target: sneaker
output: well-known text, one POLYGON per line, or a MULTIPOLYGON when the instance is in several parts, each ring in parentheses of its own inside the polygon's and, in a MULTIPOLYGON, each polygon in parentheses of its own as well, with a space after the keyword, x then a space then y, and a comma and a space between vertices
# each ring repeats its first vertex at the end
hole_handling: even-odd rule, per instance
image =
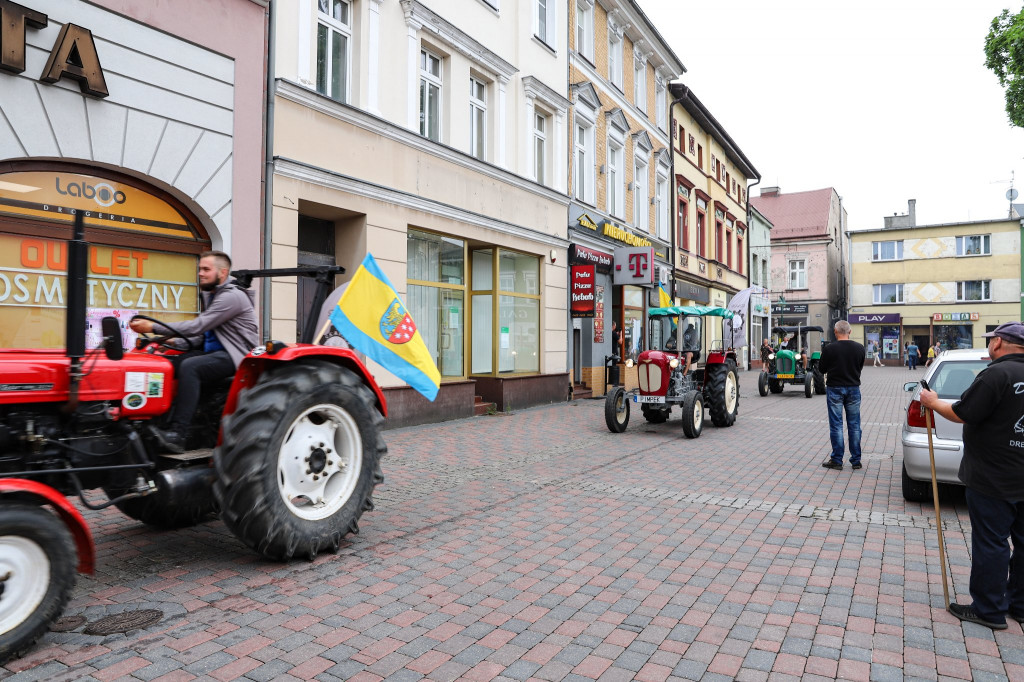
POLYGON ((822 467, 832 469, 839 470, 843 470, 843 464, 834 462, 831 458, 829 458, 822 462, 822 467))
POLYGON ((853 470, 859 470, 863 467, 861 463, 852 463, 851 466, 853 470))
POLYGON ((972 605, 962 605, 955 603, 951 603, 948 608, 949 612, 961 621, 972 622, 989 628, 995 630, 1003 630, 1008 628, 1006 621, 1001 623, 997 622, 987 621, 977 614, 972 605))
POLYGON ((151 427, 150 432, 157 444, 162 450, 177 454, 182 454, 185 450, 185 443, 186 439, 184 435, 175 430, 171 429, 165 431, 155 427, 151 427))

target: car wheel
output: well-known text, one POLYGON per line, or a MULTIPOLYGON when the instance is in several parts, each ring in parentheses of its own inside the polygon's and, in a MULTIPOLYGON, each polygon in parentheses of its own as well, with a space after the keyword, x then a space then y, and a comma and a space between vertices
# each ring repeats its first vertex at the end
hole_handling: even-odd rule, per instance
POLYGON ((932 496, 932 490, 930 482, 923 482, 912 479, 909 476, 905 464, 902 467, 902 491, 904 499, 911 502, 927 502, 931 500, 932 496))

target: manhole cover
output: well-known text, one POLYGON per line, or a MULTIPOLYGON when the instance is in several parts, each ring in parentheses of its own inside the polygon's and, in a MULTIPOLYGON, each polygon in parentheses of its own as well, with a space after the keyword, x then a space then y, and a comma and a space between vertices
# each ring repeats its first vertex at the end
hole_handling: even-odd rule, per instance
POLYGON ((161 611, 153 609, 144 609, 106 616, 90 624, 85 628, 84 633, 90 635, 98 635, 103 636, 118 633, 126 633, 132 630, 144 628, 159 622, 164 615, 161 611))
POLYGON ((84 616, 78 615, 73 616, 61 617, 49 626, 50 631, 57 632, 69 632, 76 629, 85 623, 87 619, 84 616))

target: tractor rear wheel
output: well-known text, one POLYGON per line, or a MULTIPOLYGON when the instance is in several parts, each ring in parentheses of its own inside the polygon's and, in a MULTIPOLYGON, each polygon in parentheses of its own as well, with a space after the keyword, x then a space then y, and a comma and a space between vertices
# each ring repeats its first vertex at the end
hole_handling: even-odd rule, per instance
POLYGON ((702 431, 704 420, 704 406, 702 397, 700 391, 693 391, 686 394, 683 401, 682 408, 682 423, 684 435, 688 438, 696 438, 700 436, 702 431))
POLYGON ((826 394, 826 385, 824 376, 816 366, 813 370, 814 388, 816 393, 820 395, 826 394))
POLYGON ((215 450, 214 459, 218 477, 214 488, 224 523, 245 544, 267 558, 283 561, 298 555, 312 560, 321 551, 337 552, 344 536, 358 532, 358 520, 364 511, 371 510, 373 488, 383 480, 379 461, 387 451, 380 433, 384 419, 376 407, 374 394, 352 371, 323 360, 284 363, 262 375, 254 386, 240 394, 236 411, 224 419, 222 444, 215 450))
POLYGON ((709 365, 706 370, 707 376, 704 393, 710 409, 711 419, 715 426, 722 427, 731 426, 735 421, 738 410, 739 400, 738 381, 735 362, 730 359, 721 364, 709 365))
POLYGON ((764 397, 768 395, 768 381, 769 381, 767 373, 761 372, 758 379, 758 391, 760 396, 764 397))
POLYGON ((647 422, 654 424, 663 423, 669 420, 671 408, 669 407, 663 408, 644 404, 641 407, 643 415, 647 422))
POLYGON ((75 547, 67 527, 56 515, 38 506, 20 503, 0 502, 0 617, 0 665, 26 652, 61 614, 69 601, 74 584, 77 561, 75 547))
POLYGON ((614 433, 622 433, 627 427, 630 415, 630 407, 628 397, 622 387, 615 387, 606 395, 605 406, 605 416, 606 424, 610 431, 614 433))

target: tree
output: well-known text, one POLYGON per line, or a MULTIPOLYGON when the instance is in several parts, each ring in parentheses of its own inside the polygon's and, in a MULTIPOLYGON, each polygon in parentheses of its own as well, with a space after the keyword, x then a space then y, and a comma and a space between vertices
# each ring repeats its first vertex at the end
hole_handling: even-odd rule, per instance
POLYGON ((985 42, 986 67, 994 72, 1000 83, 1005 89, 1006 110, 1011 124, 1020 127, 1024 127, 1024 9, 1013 16, 1005 8, 1000 15, 992 20, 990 30, 985 42))

